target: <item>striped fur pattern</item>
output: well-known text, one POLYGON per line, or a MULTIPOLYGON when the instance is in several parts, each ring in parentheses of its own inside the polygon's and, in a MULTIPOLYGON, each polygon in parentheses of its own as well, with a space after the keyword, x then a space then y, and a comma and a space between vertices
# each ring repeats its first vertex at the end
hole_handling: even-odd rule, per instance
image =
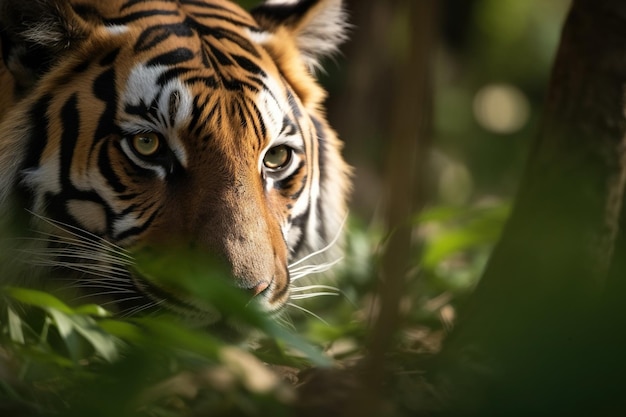
POLYGON ((290 297, 289 264, 325 247, 337 234, 346 215, 346 197, 349 187, 349 171, 340 154, 341 144, 325 119, 321 104, 325 95, 313 76, 322 56, 333 53, 346 34, 341 0, 306 0, 284 3, 274 1, 262 4, 250 13, 228 0, 0 0, 2 62, 0 66, 0 205, 5 219, 28 218, 30 235, 27 263, 60 269, 73 277, 75 287, 111 298, 113 303, 132 300, 133 312, 154 304, 194 306, 190 300, 169 300, 163 291, 153 291, 140 276, 129 272, 133 249, 166 245, 200 248, 221 257, 230 266, 235 285, 247 289, 265 311, 278 311, 290 297))

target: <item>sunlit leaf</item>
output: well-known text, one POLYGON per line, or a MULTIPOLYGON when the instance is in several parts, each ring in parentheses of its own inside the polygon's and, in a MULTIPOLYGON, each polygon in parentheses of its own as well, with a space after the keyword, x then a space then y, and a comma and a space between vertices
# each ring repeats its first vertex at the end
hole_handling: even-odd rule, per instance
POLYGON ((77 314, 87 315, 90 316, 102 318, 106 317, 110 317, 113 315, 103 307, 96 304, 85 304, 74 308, 74 312, 77 314))
POLYGON ((81 350, 82 339, 78 338, 78 335, 82 336, 102 358, 112 363, 118 356, 118 350, 114 338, 106 333, 97 324, 94 319, 88 316, 74 314, 68 315, 52 308, 48 310, 65 344, 75 360, 79 359, 79 353, 81 350))
POLYGON ((50 294, 45 292, 30 289, 13 287, 5 287, 1 290, 6 294, 22 303, 45 309, 52 308, 57 310, 66 314, 72 314, 73 310, 68 306, 57 298, 50 294))
POLYGON ((11 340, 18 343, 23 344, 25 343, 24 335, 22 329, 22 321, 19 316, 15 313, 11 307, 7 307, 8 323, 9 329, 9 333, 11 340))

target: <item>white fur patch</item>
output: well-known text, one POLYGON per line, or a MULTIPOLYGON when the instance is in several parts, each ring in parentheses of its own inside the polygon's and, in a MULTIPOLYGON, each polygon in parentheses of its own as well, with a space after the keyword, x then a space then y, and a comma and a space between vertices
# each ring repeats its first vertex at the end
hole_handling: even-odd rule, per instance
POLYGON ((263 157, 269 148, 276 146, 276 141, 278 140, 283 123, 283 119, 289 107, 287 102, 278 102, 276 98, 282 98, 284 94, 278 93, 282 90, 279 85, 273 78, 268 76, 263 81, 265 88, 257 95, 256 104, 261 114, 266 128, 267 134, 270 139, 268 144, 260 153, 258 164, 259 173, 263 167, 263 157))
POLYGON ((105 29, 109 34, 114 35, 118 35, 126 33, 129 30, 127 26, 121 25, 109 25, 105 26, 105 29))
POLYGON ((261 45, 269 41, 273 35, 273 34, 264 31, 258 32, 260 31, 254 31, 249 29, 245 29, 246 32, 249 38, 254 42, 261 45))
POLYGON ((302 53, 305 61, 312 70, 316 70, 320 68, 320 58, 331 55, 338 50, 338 46, 347 39, 346 31, 347 27, 346 23, 346 15, 342 6, 342 0, 322 0, 319 5, 314 7, 304 19, 302 23, 296 27, 296 42, 299 49, 302 53))
MULTIPOLYGON (((318 0, 304 16, 300 17, 298 21, 286 23, 288 30, 292 33, 303 60, 313 73, 321 68, 321 59, 337 52, 338 46, 347 39, 347 15, 342 6, 342 0, 318 0)), ((256 33, 249 31, 249 35, 252 40, 260 44, 266 43, 274 35, 266 32, 256 33)), ((266 0, 264 4, 270 7, 275 6, 294 4, 298 1, 290 0, 266 0)))
POLYGON ((51 156, 47 157, 38 167, 24 171, 23 176, 23 183, 31 189, 36 190, 37 199, 34 203, 35 212, 43 208, 43 196, 47 194, 59 194, 62 189, 59 179, 60 167, 60 160, 58 152, 51 156))
POLYGON ((113 234, 115 238, 120 235, 124 232, 138 226, 139 224, 138 220, 135 214, 131 212, 115 220, 113 224, 113 234))

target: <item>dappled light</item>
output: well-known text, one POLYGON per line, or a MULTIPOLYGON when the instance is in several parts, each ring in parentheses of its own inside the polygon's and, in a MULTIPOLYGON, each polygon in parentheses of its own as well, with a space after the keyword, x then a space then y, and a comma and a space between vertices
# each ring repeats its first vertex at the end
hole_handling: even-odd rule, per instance
MULTIPOLYGON (((0 226, 0 416, 75 417, 289 416, 390 417, 447 415, 622 415, 624 359, 625 239, 626 123, 624 119, 626 8, 621 0, 390 0, 269 1, 253 15, 265 25, 263 31, 220 2, 206 8, 206 16, 217 13, 225 27, 242 25, 246 40, 221 29, 205 33, 209 39, 244 45, 237 53, 194 58, 245 72, 243 79, 193 77, 186 81, 195 88, 230 88, 212 109, 188 114, 195 127, 232 116, 223 136, 239 144, 239 131, 279 137, 273 142, 255 141, 248 151, 223 157, 224 145, 212 146, 219 129, 203 132, 201 150, 213 158, 197 163, 183 145, 185 134, 172 138, 139 129, 129 132, 132 139, 94 155, 103 173, 117 179, 137 167, 131 186, 109 178, 106 192, 132 201, 136 184, 167 182, 158 198, 194 210, 174 213, 171 228, 158 235, 160 244, 130 245, 101 237, 130 225, 127 234, 145 235, 133 222, 159 204, 147 198, 116 213, 93 208, 105 198, 77 185, 62 217, 51 195, 67 182, 49 174, 70 158, 67 144, 41 175, 30 168, 0 183, 0 213, 20 213, 0 226), (246 100, 221 103, 245 90, 257 92, 268 87, 256 77, 278 77, 262 100, 268 109, 251 111, 246 100), (311 7, 329 8, 309 33, 294 20, 311 7), (271 36, 276 17, 297 10, 278 33, 298 40, 282 43, 271 36), (23 202, 21 195, 38 180, 50 188, 37 200, 23 202), (191 219, 210 226, 205 229, 184 226, 187 234, 204 238, 182 243, 176 232, 191 219), (184 195, 196 205, 177 199, 177 190, 200 183, 216 192, 208 198, 201 186, 184 195), (190 183, 191 166, 219 167, 190 183), (80 227, 70 222, 75 210, 94 215, 80 227), (104 162, 125 154, 130 163, 102 170, 104 162), (90 230, 113 218, 116 226, 100 234, 90 230), (1 204, 14 182, 16 198, 1 204), (345 214, 344 194, 350 188, 349 213, 345 214), (258 280, 256 273, 264 267, 272 272, 258 280), (254 227, 246 236, 242 219, 254 227), (262 66, 271 58, 281 67, 262 66)), ((169 111, 154 117, 167 125, 201 99, 178 91, 146 108, 148 115, 164 103, 169 111)), ((33 130, 72 139, 63 124, 72 106, 55 105, 33 130)), ((161 89, 174 88, 165 79, 188 76, 185 50, 170 54, 177 67, 156 76, 161 89)), ((124 36, 126 20, 173 15, 170 10, 109 19, 106 35, 124 36)), ((175 36, 186 40, 196 29, 173 25, 142 40, 149 45, 175 36)), ((14 96, 0 99, 0 107, 27 94, 34 71, 11 83, 14 96)), ((77 75, 116 59, 114 53, 75 67, 77 75)), ((0 136, 0 169, 20 143, 4 145, 0 136)), ((28 115, 35 116, 54 94, 41 97, 28 115)), ((17 130, 19 119, 1 121, 0 131, 17 130)), ((0 89, 9 84, 8 72, 0 67, 0 89)), ((1 47, 17 38, 11 25, 1 47)), ((98 102, 93 114, 115 113, 98 102)), ((146 74, 163 69, 158 56, 146 74)), ((238 0, 248 10, 262 0, 238 0)), ((58 76, 45 85, 65 85, 66 79, 58 76)), ((10 16, 0 10, 0 32, 10 16)), ((28 46, 42 40, 28 32, 28 46)), ((81 10, 85 23, 98 19, 81 10)))

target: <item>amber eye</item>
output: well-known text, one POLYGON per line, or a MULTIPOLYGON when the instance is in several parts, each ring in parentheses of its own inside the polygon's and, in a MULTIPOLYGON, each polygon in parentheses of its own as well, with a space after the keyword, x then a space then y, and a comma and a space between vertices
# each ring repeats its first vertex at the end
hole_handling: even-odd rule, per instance
POLYGON ((268 150, 264 157, 263 162, 266 168, 273 170, 278 170, 286 167, 291 159, 292 153, 292 149, 285 145, 279 145, 268 150))
POLYGON ((132 146, 139 155, 147 157, 155 155, 159 150, 161 145, 159 136, 155 133, 151 132, 147 132, 134 135, 131 141, 132 146))

